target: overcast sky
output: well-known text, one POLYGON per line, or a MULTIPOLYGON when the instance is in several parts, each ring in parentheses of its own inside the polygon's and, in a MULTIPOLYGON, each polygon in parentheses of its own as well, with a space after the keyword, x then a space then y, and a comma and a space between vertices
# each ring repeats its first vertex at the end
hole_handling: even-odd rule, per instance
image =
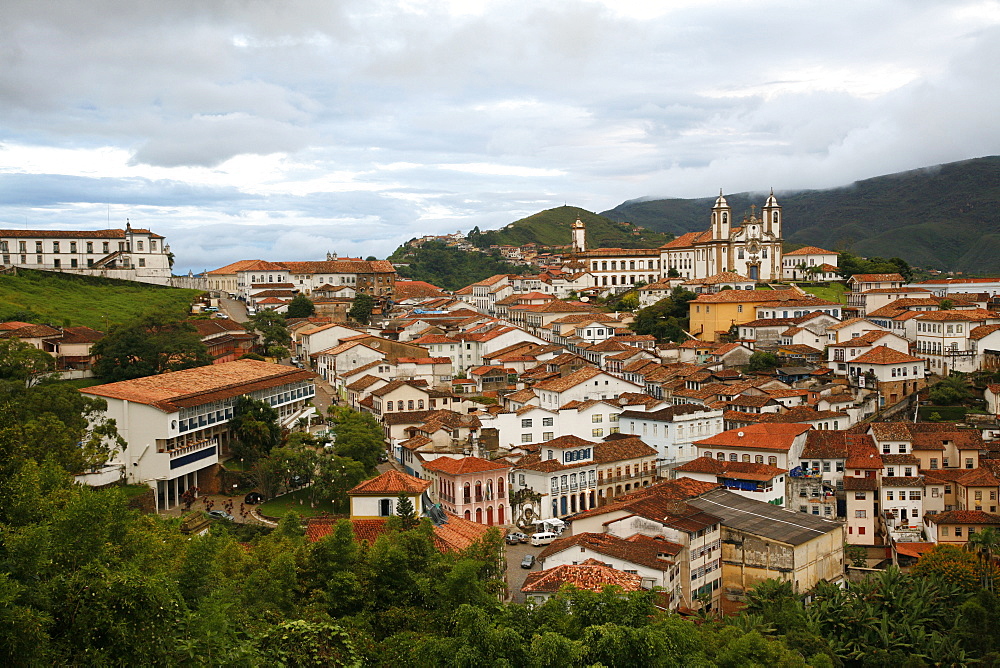
POLYGON ((0 228, 78 229, 122 227, 126 219, 167 236, 180 270, 214 268, 238 259, 317 260, 327 253, 383 257, 404 240, 425 234, 493 228, 564 202, 598 212, 639 196, 707 197, 718 193, 831 187, 886 173, 999 153, 1000 3, 956 0, 802 2, 683 0, 381 2, 377 0, 129 0, 4 0, 0 5, 0 228))

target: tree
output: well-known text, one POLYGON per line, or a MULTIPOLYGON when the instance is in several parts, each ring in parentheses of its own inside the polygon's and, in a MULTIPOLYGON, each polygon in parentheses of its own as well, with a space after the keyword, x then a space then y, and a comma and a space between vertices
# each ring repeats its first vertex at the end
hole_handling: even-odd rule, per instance
POLYGON ((235 440, 232 450, 234 455, 250 464, 269 454, 272 449, 279 444, 281 437, 281 429, 278 423, 278 413, 268 404, 245 395, 238 398, 234 407, 234 414, 229 423, 229 430, 235 440))
POLYGON ((684 331, 687 327, 689 308, 688 303, 697 296, 693 293, 678 287, 671 292, 671 296, 661 300, 651 306, 638 311, 634 321, 628 326, 638 334, 647 335, 652 335, 659 341, 669 341, 680 342, 689 338, 684 331))
POLYGON ((780 361, 777 356, 773 353, 765 351, 757 351, 750 356, 747 371, 751 373, 768 371, 772 370, 780 365, 780 361))
POLYGON ((211 364, 208 350, 192 324, 187 321, 175 321, 168 315, 161 313, 149 313, 127 324, 113 326, 108 334, 93 346, 92 353, 98 359, 94 366, 94 374, 106 381, 112 382, 142 377, 211 364))
POLYGON ((367 472, 373 473, 378 463, 378 458, 385 450, 385 445, 382 428, 371 414, 358 412, 346 407, 333 407, 330 414, 336 436, 335 450, 338 455, 351 458, 363 464, 367 472))
POLYGON ((54 369, 55 360, 51 355, 29 344, 18 339, 0 339, 0 378, 8 380, 22 381, 26 386, 31 386, 50 376, 54 369))
POLYGON ((285 347, 291 343, 291 336, 286 325, 285 317, 272 309, 265 309, 250 317, 245 324, 248 330, 255 332, 258 336, 262 347, 266 351, 275 346, 285 347))
POLYGON ((418 524, 418 519, 415 512, 413 504, 408 496, 404 492, 399 492, 397 499, 397 515, 400 519, 403 530, 408 530, 414 527, 418 524))
POLYGON ((294 297, 287 307, 286 314, 286 318, 307 318, 315 314, 316 310, 314 303, 307 297, 303 294, 299 294, 294 297))
POLYGON ((981 563, 976 555, 972 554, 968 551, 953 545, 939 544, 923 554, 910 572, 915 576, 936 576, 951 584, 955 585, 965 591, 974 591, 980 586, 983 576, 987 574, 995 580, 997 570, 996 566, 990 563, 981 563))
POLYGON ((369 324, 374 307, 374 299, 369 295, 365 293, 357 293, 352 304, 351 308, 348 312, 348 317, 354 321, 363 324, 369 324))
POLYGON ((964 376, 953 374, 942 379, 929 389, 929 397, 932 403, 939 405, 947 405, 947 406, 960 404, 969 399, 970 395, 969 385, 964 376))

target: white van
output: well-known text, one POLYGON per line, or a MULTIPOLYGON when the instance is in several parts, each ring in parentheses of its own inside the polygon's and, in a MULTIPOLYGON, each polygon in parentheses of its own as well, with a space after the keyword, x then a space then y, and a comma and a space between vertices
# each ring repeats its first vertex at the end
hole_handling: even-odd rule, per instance
POLYGON ((558 538, 557 534, 550 532, 541 532, 531 535, 530 541, 532 546, 537 546, 548 545, 558 538))

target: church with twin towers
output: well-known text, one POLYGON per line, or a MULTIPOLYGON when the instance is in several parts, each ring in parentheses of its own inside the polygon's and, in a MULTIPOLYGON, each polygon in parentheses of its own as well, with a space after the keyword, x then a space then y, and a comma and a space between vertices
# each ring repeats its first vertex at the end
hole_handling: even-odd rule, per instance
POLYGON ((586 248, 586 226, 579 218, 572 226, 572 245, 574 258, 594 276, 595 286, 625 288, 640 282, 653 283, 666 278, 675 270, 677 276, 686 279, 704 279, 726 272, 760 282, 780 280, 782 276, 782 211, 772 190, 761 207, 753 206, 738 224, 734 219, 732 209, 721 191, 710 211, 708 230, 686 233, 656 249, 586 248))

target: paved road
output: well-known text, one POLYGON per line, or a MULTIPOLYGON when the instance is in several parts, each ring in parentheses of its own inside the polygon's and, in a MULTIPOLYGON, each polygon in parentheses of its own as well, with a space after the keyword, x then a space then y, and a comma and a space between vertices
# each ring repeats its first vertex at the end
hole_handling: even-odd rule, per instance
POLYGON ((523 603, 525 599, 520 589, 529 573, 541 570, 536 557, 545 547, 534 547, 527 543, 526 544, 506 545, 507 581, 511 601, 517 603, 523 603), (536 558, 535 565, 530 569, 520 568, 521 561, 525 554, 533 554, 536 558))
POLYGON ((220 298, 219 302, 221 310, 227 314, 233 321, 242 323, 247 321, 248 317, 245 306, 242 301, 226 298, 220 298))

